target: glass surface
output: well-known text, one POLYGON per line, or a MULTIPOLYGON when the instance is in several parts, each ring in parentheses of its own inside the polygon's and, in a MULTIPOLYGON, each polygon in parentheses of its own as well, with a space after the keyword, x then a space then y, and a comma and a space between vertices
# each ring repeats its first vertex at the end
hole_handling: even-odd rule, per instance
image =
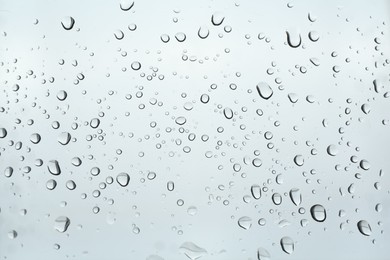
POLYGON ((390 2, 386 0, 275 1, 223 0, 172 1, 144 0, 104 1, 0 0, 0 260, 44 259, 113 260, 145 259, 150 260, 238 260, 366 259, 389 260, 390 180, 390 29, 390 2))

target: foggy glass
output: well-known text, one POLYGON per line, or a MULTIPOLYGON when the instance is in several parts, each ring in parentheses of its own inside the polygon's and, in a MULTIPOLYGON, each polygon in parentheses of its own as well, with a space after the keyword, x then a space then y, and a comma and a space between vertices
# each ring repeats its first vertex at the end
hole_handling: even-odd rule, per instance
POLYGON ((370 1, 333 0, 329 1, 225 1, 221 0, 175 1, 139 0, 99 1, 0 0, 0 260, 40 259, 121 260, 136 259, 159 260, 217 260, 388 259, 390 207, 389 187, 390 179, 390 37, 390 2, 386 0, 370 1))

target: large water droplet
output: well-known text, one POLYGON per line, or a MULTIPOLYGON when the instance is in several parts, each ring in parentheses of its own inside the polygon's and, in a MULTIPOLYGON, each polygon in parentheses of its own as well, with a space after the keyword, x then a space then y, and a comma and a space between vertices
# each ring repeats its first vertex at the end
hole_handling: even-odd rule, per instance
POLYGON ((294 188, 290 190, 289 195, 292 202, 297 206, 299 206, 301 204, 302 200, 302 196, 300 190, 296 188, 294 188))
POLYGON ((227 108, 224 108, 223 112, 225 117, 228 119, 232 119, 233 117, 233 112, 230 108, 226 107, 227 108))
POLYGON ((295 48, 299 47, 301 45, 302 39, 301 41, 301 36, 297 29, 293 29, 286 31, 287 38, 287 42, 290 47, 295 48))
POLYGON ((359 164, 362 169, 365 170, 369 170, 371 166, 369 162, 367 160, 363 159, 364 160, 361 160, 359 164))
POLYGON ((120 6, 121 10, 125 11, 129 11, 134 5, 134 1, 130 0, 121 0, 120 2, 120 6))
POLYGON ((60 216, 55 220, 55 224, 54 226, 57 231, 62 233, 66 232, 70 224, 70 219, 68 217, 64 216, 60 216))
POLYGON ((198 36, 202 39, 206 39, 209 35, 209 29, 205 26, 201 26, 198 31, 198 36))
POLYGON ((281 246, 283 251, 288 254, 292 254, 294 250, 295 247, 294 242, 290 237, 284 237, 280 240, 280 244, 281 246))
POLYGON ((66 145, 70 142, 71 138, 71 137, 70 133, 66 132, 62 132, 58 137, 57 140, 60 144, 65 145, 66 145))
POLYGON ((251 188, 251 193, 254 199, 255 198, 257 200, 261 198, 261 187, 258 185, 252 185, 251 188))
POLYGON ((325 221, 326 217, 326 212, 325 208, 321 205, 319 204, 315 204, 317 205, 312 206, 310 210, 311 215, 314 220, 318 222, 322 222, 325 221))
POLYGON ((54 190, 57 185, 57 182, 53 179, 51 179, 47 181, 46 184, 46 188, 49 190, 54 190))
POLYGON ((34 144, 38 144, 40 142, 41 138, 41 136, 37 133, 33 133, 30 137, 30 141, 34 144))
POLYGON ((359 229, 360 233, 366 236, 370 236, 372 233, 371 227, 369 223, 366 220, 362 220, 357 223, 358 231, 359 229))
POLYGON ((123 172, 119 174, 118 174, 116 178, 116 179, 118 183, 119 184, 123 187, 126 187, 128 184, 130 180, 130 176, 127 173, 123 172))
POLYGON ((259 248, 258 248, 257 252, 257 256, 258 260, 270 260, 271 258, 271 256, 269 252, 265 249, 261 247, 259 248))
POLYGON ((238 225, 242 228, 246 230, 250 229, 252 225, 252 220, 251 218, 247 216, 242 216, 244 217, 239 218, 238 223, 238 225))
POLYGON ((50 173, 54 175, 58 175, 62 172, 61 171, 59 164, 57 160, 50 160, 48 163, 47 167, 50 173))
POLYGON ((207 251, 204 249, 198 246, 192 242, 184 242, 180 247, 180 249, 189 259, 194 260, 198 259, 203 256, 207 254, 207 251))
POLYGON ((13 168, 11 167, 7 167, 4 171, 4 176, 8 178, 12 176, 13 172, 13 168))
POLYGON ((294 163, 298 166, 303 166, 304 162, 304 159, 302 155, 296 155, 294 158, 294 163))
POLYGON ((327 153, 331 156, 336 156, 338 153, 339 152, 338 149, 336 145, 329 145, 327 148, 327 153))
POLYGON ((62 26, 65 30, 71 30, 73 27, 75 23, 75 22, 74 18, 70 16, 66 16, 68 17, 64 17, 61 22, 62 26))
POLYGON ((267 100, 273 95, 273 91, 272 89, 267 83, 263 82, 259 82, 256 86, 256 88, 258 93, 263 99, 267 100))
POLYGON ((214 26, 218 26, 222 24, 225 18, 223 14, 219 12, 216 12, 212 15, 211 20, 211 21, 214 26))

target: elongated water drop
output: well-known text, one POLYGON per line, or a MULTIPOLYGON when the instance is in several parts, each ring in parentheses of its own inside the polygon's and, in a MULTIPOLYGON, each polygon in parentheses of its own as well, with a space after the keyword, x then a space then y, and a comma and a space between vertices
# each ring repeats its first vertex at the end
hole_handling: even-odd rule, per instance
POLYGON ((301 36, 297 29, 293 29, 286 31, 287 38, 287 42, 290 47, 295 48, 299 47, 301 45, 302 39, 301 41, 301 36))
POLYGON ((357 223, 358 231, 359 229, 360 233, 366 236, 370 236, 372 233, 371 227, 369 223, 366 220, 362 220, 357 223))
POLYGON ((325 208, 321 205, 319 204, 315 204, 317 205, 312 206, 310 210, 311 215, 314 220, 318 222, 322 222, 326 220, 326 212, 325 208))
POLYGON ((59 216, 55 221, 55 226, 54 226, 57 231, 62 233, 66 232, 70 224, 70 219, 68 217, 64 216, 59 216))
POLYGON ((251 188, 251 193, 254 199, 255 198, 257 200, 261 198, 261 187, 258 185, 252 185, 251 188))
POLYGON ((67 16, 63 18, 61 22, 62 26, 65 30, 71 30, 74 26, 75 22, 74 18, 70 16, 67 16))
POLYGON ((302 200, 302 196, 300 190, 296 188, 294 188, 290 190, 289 195, 292 202, 297 206, 299 206, 301 204, 302 200))
POLYGON ((284 237, 280 240, 280 244, 283 251, 288 254, 292 254, 295 248, 294 242, 291 238, 286 236, 287 237, 284 237))
POLYGON ((273 95, 273 91, 271 87, 268 84, 264 82, 259 82, 256 86, 257 91, 260 96, 261 97, 266 100, 268 100, 273 95))

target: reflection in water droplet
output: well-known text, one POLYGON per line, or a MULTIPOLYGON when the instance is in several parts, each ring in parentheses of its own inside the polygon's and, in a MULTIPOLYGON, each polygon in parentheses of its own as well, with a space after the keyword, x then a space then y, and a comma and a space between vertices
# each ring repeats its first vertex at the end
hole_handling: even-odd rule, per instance
POLYGON ((271 260, 271 256, 269 252, 265 249, 261 247, 259 248, 258 248, 257 252, 257 256, 258 260, 271 260))
POLYGON ((211 21, 214 26, 218 26, 222 24, 225 18, 223 14, 219 12, 216 12, 212 15, 211 20, 211 21))
POLYGON ((120 9, 124 11, 129 11, 134 5, 134 1, 130 0, 121 0, 120 3, 120 9))
POLYGON ((302 155, 296 155, 294 158, 294 163, 298 166, 303 166, 304 162, 304 159, 302 155))
POLYGON ((41 138, 41 136, 37 133, 35 133, 30 136, 30 141, 34 144, 38 144, 40 142, 41 138))
POLYGON ((256 86, 256 88, 258 93, 263 99, 267 100, 273 95, 273 91, 272 89, 267 83, 263 82, 259 82, 256 86))
POLYGON ((58 175, 62 172, 61 171, 59 164, 57 160, 50 160, 48 163, 47 167, 50 173, 54 175, 58 175))
POLYGON ((70 219, 68 217, 64 216, 60 216, 55 220, 55 224, 54 227, 57 231, 62 233, 66 232, 70 224, 70 219))
POLYGON ((370 236, 372 233, 371 227, 369 223, 366 220, 362 220, 357 223, 358 231, 359 229, 360 233, 366 236, 370 236))
POLYGON ((301 45, 301 41, 302 42, 300 33, 296 29, 293 29, 286 31, 287 38, 287 42, 290 47, 295 48, 299 47, 301 45))
POLYGON ((127 186, 130 180, 130 176, 127 173, 123 172, 119 174, 118 174, 116 178, 116 180, 120 186, 125 187, 127 186))
POLYGON ((294 188, 290 190, 289 195, 292 202, 297 206, 299 206, 301 204, 302 200, 302 196, 300 190, 296 188, 294 188))
POLYGON ((288 254, 292 254, 294 250, 295 247, 294 242, 290 237, 284 237, 280 240, 280 244, 281 246, 283 251, 288 254))
POLYGON ((184 242, 180 247, 180 249, 189 259, 194 260, 195 260, 207 254, 207 251, 204 249, 198 246, 192 242, 184 242))
POLYGON ((71 30, 73 27, 75 23, 75 22, 74 18, 70 16, 66 16, 68 17, 64 17, 61 22, 62 26, 65 30, 71 30))
POLYGON ((206 39, 209 35, 209 29, 205 26, 201 26, 198 31, 198 36, 202 39, 206 39))
POLYGON ((252 220, 251 218, 247 216, 242 216, 244 217, 239 218, 238 223, 238 225, 242 228, 246 230, 250 229, 252 225, 252 220))
POLYGON ((311 215, 314 220, 318 222, 322 222, 325 221, 326 217, 326 212, 325 208, 321 205, 319 204, 315 204, 317 205, 312 206, 310 210, 311 215))

